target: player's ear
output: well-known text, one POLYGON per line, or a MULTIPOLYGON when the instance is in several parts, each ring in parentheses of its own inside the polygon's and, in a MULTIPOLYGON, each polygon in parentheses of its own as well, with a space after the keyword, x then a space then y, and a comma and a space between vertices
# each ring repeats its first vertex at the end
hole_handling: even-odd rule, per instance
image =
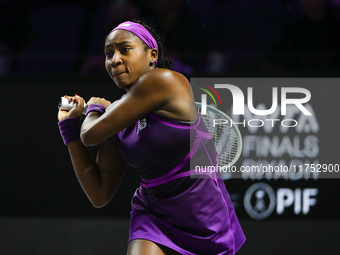
POLYGON ((153 62, 156 62, 158 58, 158 50, 154 48, 150 50, 150 55, 152 61, 153 59, 153 62))

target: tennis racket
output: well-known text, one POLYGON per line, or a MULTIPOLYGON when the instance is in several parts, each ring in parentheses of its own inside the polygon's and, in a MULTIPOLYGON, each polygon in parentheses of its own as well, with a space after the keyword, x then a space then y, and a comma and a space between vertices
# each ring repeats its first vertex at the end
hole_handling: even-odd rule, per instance
POLYGON ((232 119, 228 115, 221 111, 211 106, 207 105, 207 109, 206 114, 202 115, 201 110, 202 104, 196 101, 196 106, 200 115, 204 122, 211 136, 214 143, 219 156, 218 158, 220 166, 224 166, 229 167, 233 166, 239 158, 241 154, 242 150, 242 138, 239 130, 236 125, 230 125, 232 119), (225 120, 226 124, 214 124, 214 120, 225 120))

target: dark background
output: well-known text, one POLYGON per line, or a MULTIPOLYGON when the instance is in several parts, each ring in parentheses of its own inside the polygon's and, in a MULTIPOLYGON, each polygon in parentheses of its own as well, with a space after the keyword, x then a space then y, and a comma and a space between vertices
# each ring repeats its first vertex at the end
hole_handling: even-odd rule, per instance
MULTIPOLYGON (((60 96, 77 93, 87 99, 95 95, 113 101, 123 94, 109 78, 104 69, 102 49, 105 35, 120 22, 128 19, 146 17, 150 19, 164 35, 168 54, 174 61, 173 68, 185 74, 189 79, 193 77, 320 77, 339 77, 339 43, 337 29, 339 8, 336 1, 332 2, 324 17, 317 22, 306 19, 297 1, 260 0, 216 1, 146 1, 143 5, 136 1, 74 1, 32 1, 28 2, 0 0, 0 85, 1 105, 0 216, 0 254, 125 254, 129 222, 130 200, 140 180, 133 169, 129 169, 116 195, 108 205, 101 209, 95 209, 86 198, 73 172, 66 147, 62 143, 57 124, 57 105, 60 96), (169 2, 175 21, 166 19, 169 2)), ((248 240, 238 254, 322 254, 338 254, 340 250, 338 239, 340 233, 338 196, 339 192, 339 179, 324 179, 316 181, 278 182, 267 182, 275 186, 293 188, 319 187, 318 206, 308 215, 295 215, 289 211, 282 216, 273 215, 261 221, 251 219, 245 212, 242 206, 237 207, 237 212, 248 240)), ((326 88, 317 90, 324 100, 332 96, 333 107, 318 105, 319 112, 330 112, 334 117, 339 114, 335 88, 330 93, 326 88)), ((249 186, 257 181, 234 179, 225 182, 231 194, 244 194, 249 186)), ((337 137, 337 126, 331 127, 332 120, 328 119, 328 135, 337 137)), ((340 147, 335 143, 327 148, 329 154, 334 155, 340 147)), ((94 154, 96 148, 90 148, 94 154)))

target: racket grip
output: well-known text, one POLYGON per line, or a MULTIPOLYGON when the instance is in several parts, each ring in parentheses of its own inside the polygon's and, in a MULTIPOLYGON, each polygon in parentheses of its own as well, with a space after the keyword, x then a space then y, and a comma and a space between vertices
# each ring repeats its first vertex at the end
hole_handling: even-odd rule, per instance
MULTIPOLYGON (((67 98, 63 97, 61 97, 59 101, 58 109, 60 110, 64 110, 68 111, 72 109, 75 105, 74 103, 70 103, 67 98)), ((84 109, 83 114, 85 114, 88 106, 87 104, 84 104, 84 109)))

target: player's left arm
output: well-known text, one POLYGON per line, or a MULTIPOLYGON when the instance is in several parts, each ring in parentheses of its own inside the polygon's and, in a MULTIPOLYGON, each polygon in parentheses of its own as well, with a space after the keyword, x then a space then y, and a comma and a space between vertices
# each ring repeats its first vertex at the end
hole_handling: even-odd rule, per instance
POLYGON ((96 112, 91 112, 84 121, 81 130, 81 137, 83 144, 87 146, 96 145, 114 134, 135 123, 149 113, 156 111, 163 111, 168 113, 171 117, 180 119, 184 116, 181 103, 186 101, 183 97, 185 93, 182 92, 183 83, 187 82, 178 73, 165 69, 157 69, 144 74, 129 90, 124 97, 108 107, 105 113, 101 116, 96 112))

